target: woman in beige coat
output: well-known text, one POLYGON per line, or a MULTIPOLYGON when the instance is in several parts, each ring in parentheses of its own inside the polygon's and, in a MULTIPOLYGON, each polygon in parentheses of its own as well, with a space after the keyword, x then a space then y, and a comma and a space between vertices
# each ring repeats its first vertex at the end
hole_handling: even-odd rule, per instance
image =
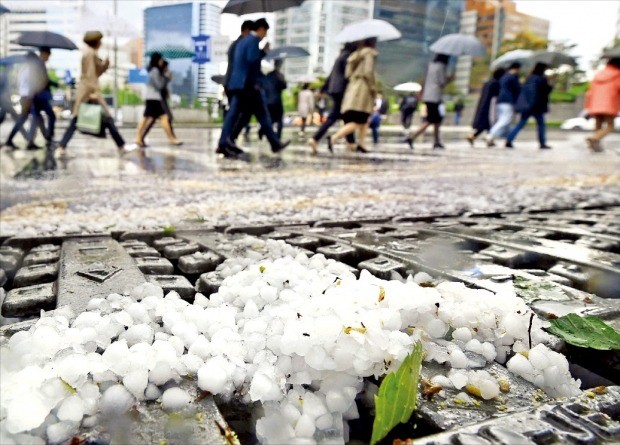
POLYGON ((77 120, 80 104, 85 103, 95 103, 101 106, 103 114, 102 119, 102 132, 107 128, 115 142, 120 152, 125 152, 125 143, 116 126, 101 92, 98 78, 109 68, 109 60, 102 61, 97 55, 97 51, 100 47, 103 36, 99 31, 90 31, 85 34, 83 41, 87 46, 83 53, 81 63, 81 75, 79 84, 77 89, 71 121, 56 151, 57 155, 66 155, 66 148, 76 129, 77 124, 77 120))
POLYGON ((341 111, 345 125, 327 141, 331 152, 333 144, 342 138, 358 130, 359 134, 358 144, 356 148, 357 152, 368 152, 363 146, 367 130, 367 123, 372 112, 377 91, 376 84, 375 62, 377 57, 376 44, 376 39, 366 39, 348 58, 345 74, 348 80, 341 111))

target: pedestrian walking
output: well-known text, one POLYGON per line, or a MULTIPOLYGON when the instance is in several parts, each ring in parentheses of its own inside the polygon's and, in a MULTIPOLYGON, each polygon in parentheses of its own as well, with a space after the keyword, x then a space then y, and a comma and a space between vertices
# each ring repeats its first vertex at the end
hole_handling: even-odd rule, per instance
POLYGON ((224 123, 217 151, 227 157, 244 157, 244 152, 238 153, 233 152, 230 139, 242 113, 256 116, 269 142, 274 153, 282 150, 291 142, 281 143, 273 130, 272 122, 264 98, 264 93, 261 88, 264 76, 261 71, 261 62, 269 48, 269 44, 265 45, 264 49, 260 51, 259 44, 266 36, 269 28, 266 19, 259 19, 254 24, 254 30, 246 37, 239 41, 234 52, 233 66, 228 85, 231 101, 231 106, 224 123))
POLYGON ((228 49, 227 54, 227 58, 228 62, 227 69, 225 74, 224 83, 224 88, 227 96, 230 101, 230 97, 228 93, 228 86, 233 69, 234 63, 234 58, 235 50, 240 41, 244 38, 249 35, 252 30, 254 26, 254 22, 250 20, 247 20, 242 23, 241 27, 240 34, 236 40, 232 42, 228 49))
POLYGON ((342 117, 345 125, 327 140, 331 151, 333 151, 333 144, 343 137, 358 130, 358 143, 355 150, 362 153, 368 152, 363 146, 367 130, 367 125, 369 118, 375 107, 376 89, 376 77, 375 64, 378 53, 376 49, 377 38, 371 38, 364 41, 348 58, 345 73, 348 82, 342 104, 342 117))
POLYGON ((399 108, 401 115, 401 124, 406 132, 410 129, 414 114, 417 108, 418 104, 418 97, 412 92, 402 97, 402 99, 399 108))
POLYGON ((519 72, 521 67, 521 63, 515 62, 510 65, 508 71, 499 79, 499 92, 497 102, 497 120, 489 132, 487 138, 487 146, 491 147, 495 146, 494 139, 498 137, 507 135, 515 112, 514 108, 520 93, 521 88, 519 80, 519 72))
POLYGON ((314 94, 310 87, 309 83, 305 83, 302 87, 298 94, 297 102, 298 108, 298 113, 301 119, 301 125, 300 134, 302 137, 305 133, 305 128, 308 122, 308 118, 310 118, 310 124, 312 121, 315 106, 314 99, 314 94))
POLYGON ((440 106, 442 102, 443 91, 446 85, 453 80, 454 76, 447 76, 447 65, 449 61, 449 55, 441 54, 437 54, 427 70, 427 75, 424 84, 422 95, 422 100, 426 106, 426 119, 414 134, 410 134, 406 141, 411 149, 415 148, 413 144, 417 137, 424 133, 429 126, 433 125, 434 129, 434 149, 444 149, 440 137, 440 127, 444 118, 440 110, 440 106))
POLYGON ((530 117, 534 117, 537 124, 538 138, 541 149, 551 149, 546 143, 546 131, 544 115, 548 112, 549 96, 552 89, 545 75, 548 65, 541 63, 537 63, 521 88, 519 96, 515 105, 515 111, 521 114, 521 119, 508 135, 505 148, 513 148, 513 142, 518 134, 526 124, 530 117))
MULTIPOLYGON (((37 128, 40 129, 42 134, 46 141, 48 146, 52 143, 55 132, 55 127, 56 117, 53 109, 51 105, 51 101, 53 97, 51 91, 51 87, 58 87, 58 83, 49 79, 46 71, 45 75, 47 80, 45 88, 34 96, 31 111, 32 123, 28 137, 28 149, 36 149, 40 148, 33 142, 36 136, 37 128), (43 112, 46 116, 48 124, 46 128, 42 115, 43 112)), ((51 49, 48 47, 41 47, 39 50, 39 57, 44 65, 47 63, 51 55, 51 49)))
POLYGON ((596 123, 593 135, 587 138, 588 147, 595 152, 599 152, 603 150, 600 143, 603 138, 614 130, 614 119, 620 112, 620 58, 610 58, 604 69, 597 73, 591 83, 588 91, 586 95, 585 106, 588 115, 594 117, 596 123))
POLYGON ((454 124, 455 126, 459 126, 460 124, 462 113, 464 109, 464 103, 463 99, 459 97, 455 102, 454 107, 454 124))
POLYGON ((116 126, 101 92, 99 82, 99 78, 109 67, 110 63, 108 59, 104 60, 99 58, 97 52, 102 43, 103 34, 98 31, 90 31, 85 34, 83 40, 87 46, 82 54, 81 63, 81 75, 75 98, 73 110, 73 116, 56 151, 57 156, 66 156, 66 148, 72 137, 77 127, 78 114, 81 103, 94 103, 100 105, 102 112, 102 119, 101 121, 102 133, 107 129, 115 142, 120 155, 125 152, 125 143, 116 126))
POLYGON ((172 73, 165 70, 165 61, 161 53, 155 51, 151 56, 149 64, 147 69, 148 73, 148 79, 146 87, 146 104, 142 119, 137 128, 136 144, 140 147, 145 147, 144 139, 155 122, 159 119, 164 130, 171 144, 177 146, 183 144, 175 136, 171 126, 169 110, 166 103, 165 97, 168 84, 172 78, 172 73))
MULTIPOLYGON (((10 75, 12 68, 7 66, 0 69, 0 124, 2 124, 8 113, 15 123, 18 120, 20 115, 15 110, 11 101, 12 90, 11 86, 10 75)), ((28 135, 22 127, 20 132, 26 140, 28 135)))
MULTIPOLYGON (((323 87, 323 91, 330 95, 333 103, 331 111, 326 120, 321 126, 315 134, 308 142, 314 154, 317 154, 318 143, 327 132, 337 121, 341 119, 341 108, 348 80, 345 75, 347 60, 356 48, 355 43, 346 43, 336 60, 328 77, 323 87)), ((355 141, 354 134, 350 133, 346 137, 348 144, 354 147, 355 141)), ((327 147, 331 149, 331 144, 327 147)))
MULTIPOLYGON (((280 58, 274 62, 274 70, 267 74, 264 80, 263 85, 267 107, 272 121, 276 128, 276 134, 279 139, 282 137, 284 110, 282 98, 282 93, 287 87, 287 82, 281 70, 283 62, 280 58)), ((263 133, 262 128, 259 132, 259 137, 262 138, 263 133)))
MULTIPOLYGON (((47 86, 48 78, 44 63, 34 52, 28 52, 23 63, 20 66, 18 74, 18 90, 20 97, 21 112, 7 138, 5 145, 13 150, 19 148, 12 142, 17 133, 22 131, 24 125, 28 119, 35 96, 42 91, 47 86)), ((30 138, 28 133, 26 133, 26 138, 28 142, 30 138)), ((29 148, 33 148, 29 142, 29 148)))
POLYGON ((497 99, 500 89, 499 80, 505 73, 505 68, 498 68, 493 73, 491 77, 483 86, 477 106, 472 126, 474 131, 466 138, 472 147, 476 138, 485 131, 489 131, 497 118, 497 99))

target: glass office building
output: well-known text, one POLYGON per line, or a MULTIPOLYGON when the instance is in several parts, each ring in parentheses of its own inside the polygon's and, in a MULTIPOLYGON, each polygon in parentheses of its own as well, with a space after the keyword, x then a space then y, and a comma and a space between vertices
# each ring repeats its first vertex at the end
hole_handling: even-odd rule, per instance
POLYGON ((393 24, 402 34, 402 39, 395 41, 379 43, 378 47, 379 53, 377 68, 380 79, 387 85, 393 86, 399 83, 411 81, 421 82, 425 75, 428 64, 434 55, 428 49, 431 44, 443 35, 459 32, 461 16, 466 0, 375 0, 374 7, 374 18, 385 20, 393 24))
MULTIPOLYGON (((220 8, 215 5, 204 3, 182 3, 148 8, 144 10, 144 52, 160 49, 166 46, 181 47, 189 51, 194 52, 192 36, 203 34, 213 37, 220 34, 220 8)), ((217 85, 211 81, 211 76, 218 73, 217 62, 212 58, 212 62, 201 65, 195 64, 190 57, 169 60, 169 67, 173 74, 173 78, 170 86, 171 94, 179 96, 190 104, 196 99, 203 100, 210 96, 217 96, 218 89, 217 85)), ((145 66, 148 65, 148 57, 145 57, 145 66)))

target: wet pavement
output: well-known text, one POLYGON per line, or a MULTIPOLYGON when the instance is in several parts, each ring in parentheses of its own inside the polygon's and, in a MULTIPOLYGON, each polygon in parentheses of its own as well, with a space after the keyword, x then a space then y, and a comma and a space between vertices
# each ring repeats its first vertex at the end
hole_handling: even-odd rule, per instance
MULTIPOLYGON (((152 229, 193 221, 221 224, 273 221, 283 222, 367 217, 517 210, 521 208, 546 208, 620 203, 620 134, 612 134, 606 142, 607 152, 592 155, 584 146, 585 133, 551 131, 549 137, 553 150, 539 151, 532 131, 526 131, 514 150, 499 148, 487 149, 482 139, 474 149, 464 140, 465 128, 448 128, 444 137, 447 150, 431 150, 430 134, 411 151, 402 141, 402 133, 397 128, 384 127, 380 145, 367 144, 371 154, 348 153, 343 146, 337 146, 333 155, 322 145, 318 156, 312 156, 303 139, 288 129, 284 138, 293 138, 293 143, 280 155, 272 155, 265 141, 252 140, 244 145, 253 158, 251 163, 219 159, 214 152, 219 134, 218 129, 180 128, 176 131, 185 144, 178 148, 169 146, 161 129, 154 129, 147 140, 148 148, 118 157, 112 141, 76 134, 68 149, 70 156, 64 160, 55 160, 42 150, 35 152, 0 150, 2 168, 0 206, 0 234, 7 235, 27 231, 31 234, 101 232, 108 230, 152 229)), ((122 133, 128 142, 133 140, 134 130, 124 129, 122 133)))

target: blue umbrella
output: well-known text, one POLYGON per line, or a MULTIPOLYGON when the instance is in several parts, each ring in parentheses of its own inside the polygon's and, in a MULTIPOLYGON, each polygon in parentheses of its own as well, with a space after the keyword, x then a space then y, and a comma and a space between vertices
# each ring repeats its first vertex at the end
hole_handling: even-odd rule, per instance
POLYGON ((303 48, 296 46, 283 46, 270 50, 264 60, 271 60, 292 58, 307 57, 310 55, 308 51, 303 48))
POLYGON ((10 11, 9 9, 2 5, 0 5, 0 15, 7 13, 11 12, 10 11))

